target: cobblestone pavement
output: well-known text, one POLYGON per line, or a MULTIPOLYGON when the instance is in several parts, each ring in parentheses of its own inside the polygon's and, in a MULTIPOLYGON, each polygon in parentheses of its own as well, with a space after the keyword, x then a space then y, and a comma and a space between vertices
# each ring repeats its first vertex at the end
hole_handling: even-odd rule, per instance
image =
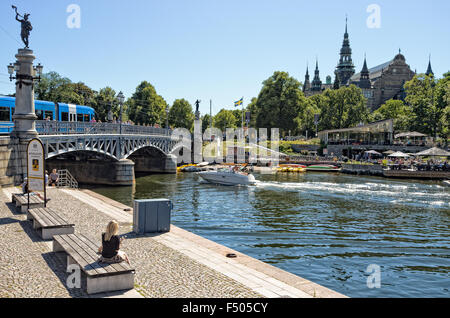
MULTIPOLYGON (((136 271, 135 288, 142 296, 157 298, 188 298, 192 297, 201 298, 231 298, 262 297, 247 287, 224 275, 156 241, 150 237, 137 237, 132 234, 132 225, 128 223, 121 223, 121 234, 127 234, 127 238, 124 242, 122 248, 129 256, 136 271)), ((50 245, 41 241, 32 228, 31 223, 26 221, 26 216, 15 214, 12 205, 5 203, 11 200, 0 190, 0 231, 1 235, 0 246, 0 297, 89 297, 81 289, 66 289, 65 259, 60 254, 52 253, 50 245)), ((89 205, 78 200, 72 196, 56 189, 51 189, 46 193, 51 200, 47 206, 59 212, 68 222, 76 224, 75 230, 77 234, 82 234, 99 243, 101 235, 111 218, 89 205)))

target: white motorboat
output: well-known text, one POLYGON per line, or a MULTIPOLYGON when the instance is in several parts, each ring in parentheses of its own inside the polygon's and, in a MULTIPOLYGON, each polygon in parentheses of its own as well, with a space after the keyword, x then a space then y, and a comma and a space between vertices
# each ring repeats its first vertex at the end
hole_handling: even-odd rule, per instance
POLYGON ((255 177, 251 174, 241 173, 241 172, 223 169, 224 170, 212 171, 207 171, 199 172, 198 174, 201 178, 210 183, 216 184, 227 185, 252 185, 256 183, 255 177))
POLYGON ((445 180, 443 181, 444 185, 445 185, 450 187, 450 180, 445 180))
POLYGON ((183 172, 198 172, 202 171, 202 169, 198 167, 194 166, 190 166, 186 167, 184 167, 184 168, 180 170, 183 172))

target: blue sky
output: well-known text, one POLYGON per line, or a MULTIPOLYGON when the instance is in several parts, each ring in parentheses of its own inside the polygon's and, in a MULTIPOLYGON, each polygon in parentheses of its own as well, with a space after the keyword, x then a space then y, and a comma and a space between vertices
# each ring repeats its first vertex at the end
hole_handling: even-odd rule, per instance
POLYGON ((345 16, 348 15, 350 40, 357 72, 361 70, 365 53, 370 68, 393 58, 400 47, 412 69, 425 73, 430 53, 434 72, 439 76, 449 70, 450 40, 450 1, 362 0, 330 1, 276 0, 98 0, 93 1, 83 0, 2 0, 0 4, 0 94, 11 93, 14 89, 7 76, 6 65, 13 61, 20 42, 20 24, 15 21, 11 4, 15 4, 21 12, 28 12, 34 28, 31 34, 30 47, 44 66, 44 71, 55 71, 75 82, 82 81, 95 90, 109 85, 117 91, 122 90, 128 98, 142 80, 150 81, 170 105, 176 98, 185 98, 193 104, 196 99, 202 99, 201 113, 209 113, 209 99, 213 100, 213 114, 224 108, 232 109, 234 101, 244 96, 246 104, 259 93, 263 81, 277 70, 285 71, 303 82, 307 61, 312 71, 317 55, 322 82, 328 74, 332 76, 338 60, 345 26, 345 16), (81 7, 81 29, 68 29, 66 22, 70 14, 65 11, 71 3, 81 7), (370 4, 378 4, 381 10, 381 28, 368 28, 366 22, 370 14, 366 11, 370 4))

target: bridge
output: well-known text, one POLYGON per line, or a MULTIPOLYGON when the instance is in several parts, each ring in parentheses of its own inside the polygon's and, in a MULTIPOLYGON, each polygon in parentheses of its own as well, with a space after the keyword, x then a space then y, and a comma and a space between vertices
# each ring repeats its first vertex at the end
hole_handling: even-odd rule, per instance
POLYGON ((36 121, 36 130, 39 134, 39 138, 43 143, 47 161, 47 168, 52 169, 68 169, 80 183, 119 185, 128 185, 133 183, 135 173, 176 173, 177 158, 173 151, 179 148, 180 140, 171 136, 171 131, 167 129, 123 124, 74 122, 36 121))
MULTIPOLYGON (((81 183, 109 185, 133 185, 135 173, 176 173, 177 161, 177 149, 179 150, 182 144, 181 140, 172 136, 171 130, 151 127, 123 124, 72 122, 42 121, 35 121, 35 127, 39 138, 44 145, 47 169, 48 171, 66 169, 81 183)), ((0 179, 0 185, 17 184, 19 178, 8 178, 8 175, 15 175, 20 169, 20 164, 13 164, 19 152, 14 155, 14 149, 8 136, 0 141, 0 148, 4 147, 0 160, 0 170, 4 170, 5 177, 0 179)))

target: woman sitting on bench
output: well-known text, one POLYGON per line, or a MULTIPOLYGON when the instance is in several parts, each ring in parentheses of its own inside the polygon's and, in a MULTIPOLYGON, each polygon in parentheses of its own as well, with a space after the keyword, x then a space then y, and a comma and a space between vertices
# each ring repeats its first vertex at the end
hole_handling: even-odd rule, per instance
POLYGON ((111 263, 119 263, 125 261, 130 264, 128 257, 126 253, 120 250, 120 246, 123 239, 118 236, 119 229, 119 225, 117 221, 111 221, 108 225, 105 233, 102 234, 102 247, 101 245, 98 252, 102 254, 98 262, 111 263))

